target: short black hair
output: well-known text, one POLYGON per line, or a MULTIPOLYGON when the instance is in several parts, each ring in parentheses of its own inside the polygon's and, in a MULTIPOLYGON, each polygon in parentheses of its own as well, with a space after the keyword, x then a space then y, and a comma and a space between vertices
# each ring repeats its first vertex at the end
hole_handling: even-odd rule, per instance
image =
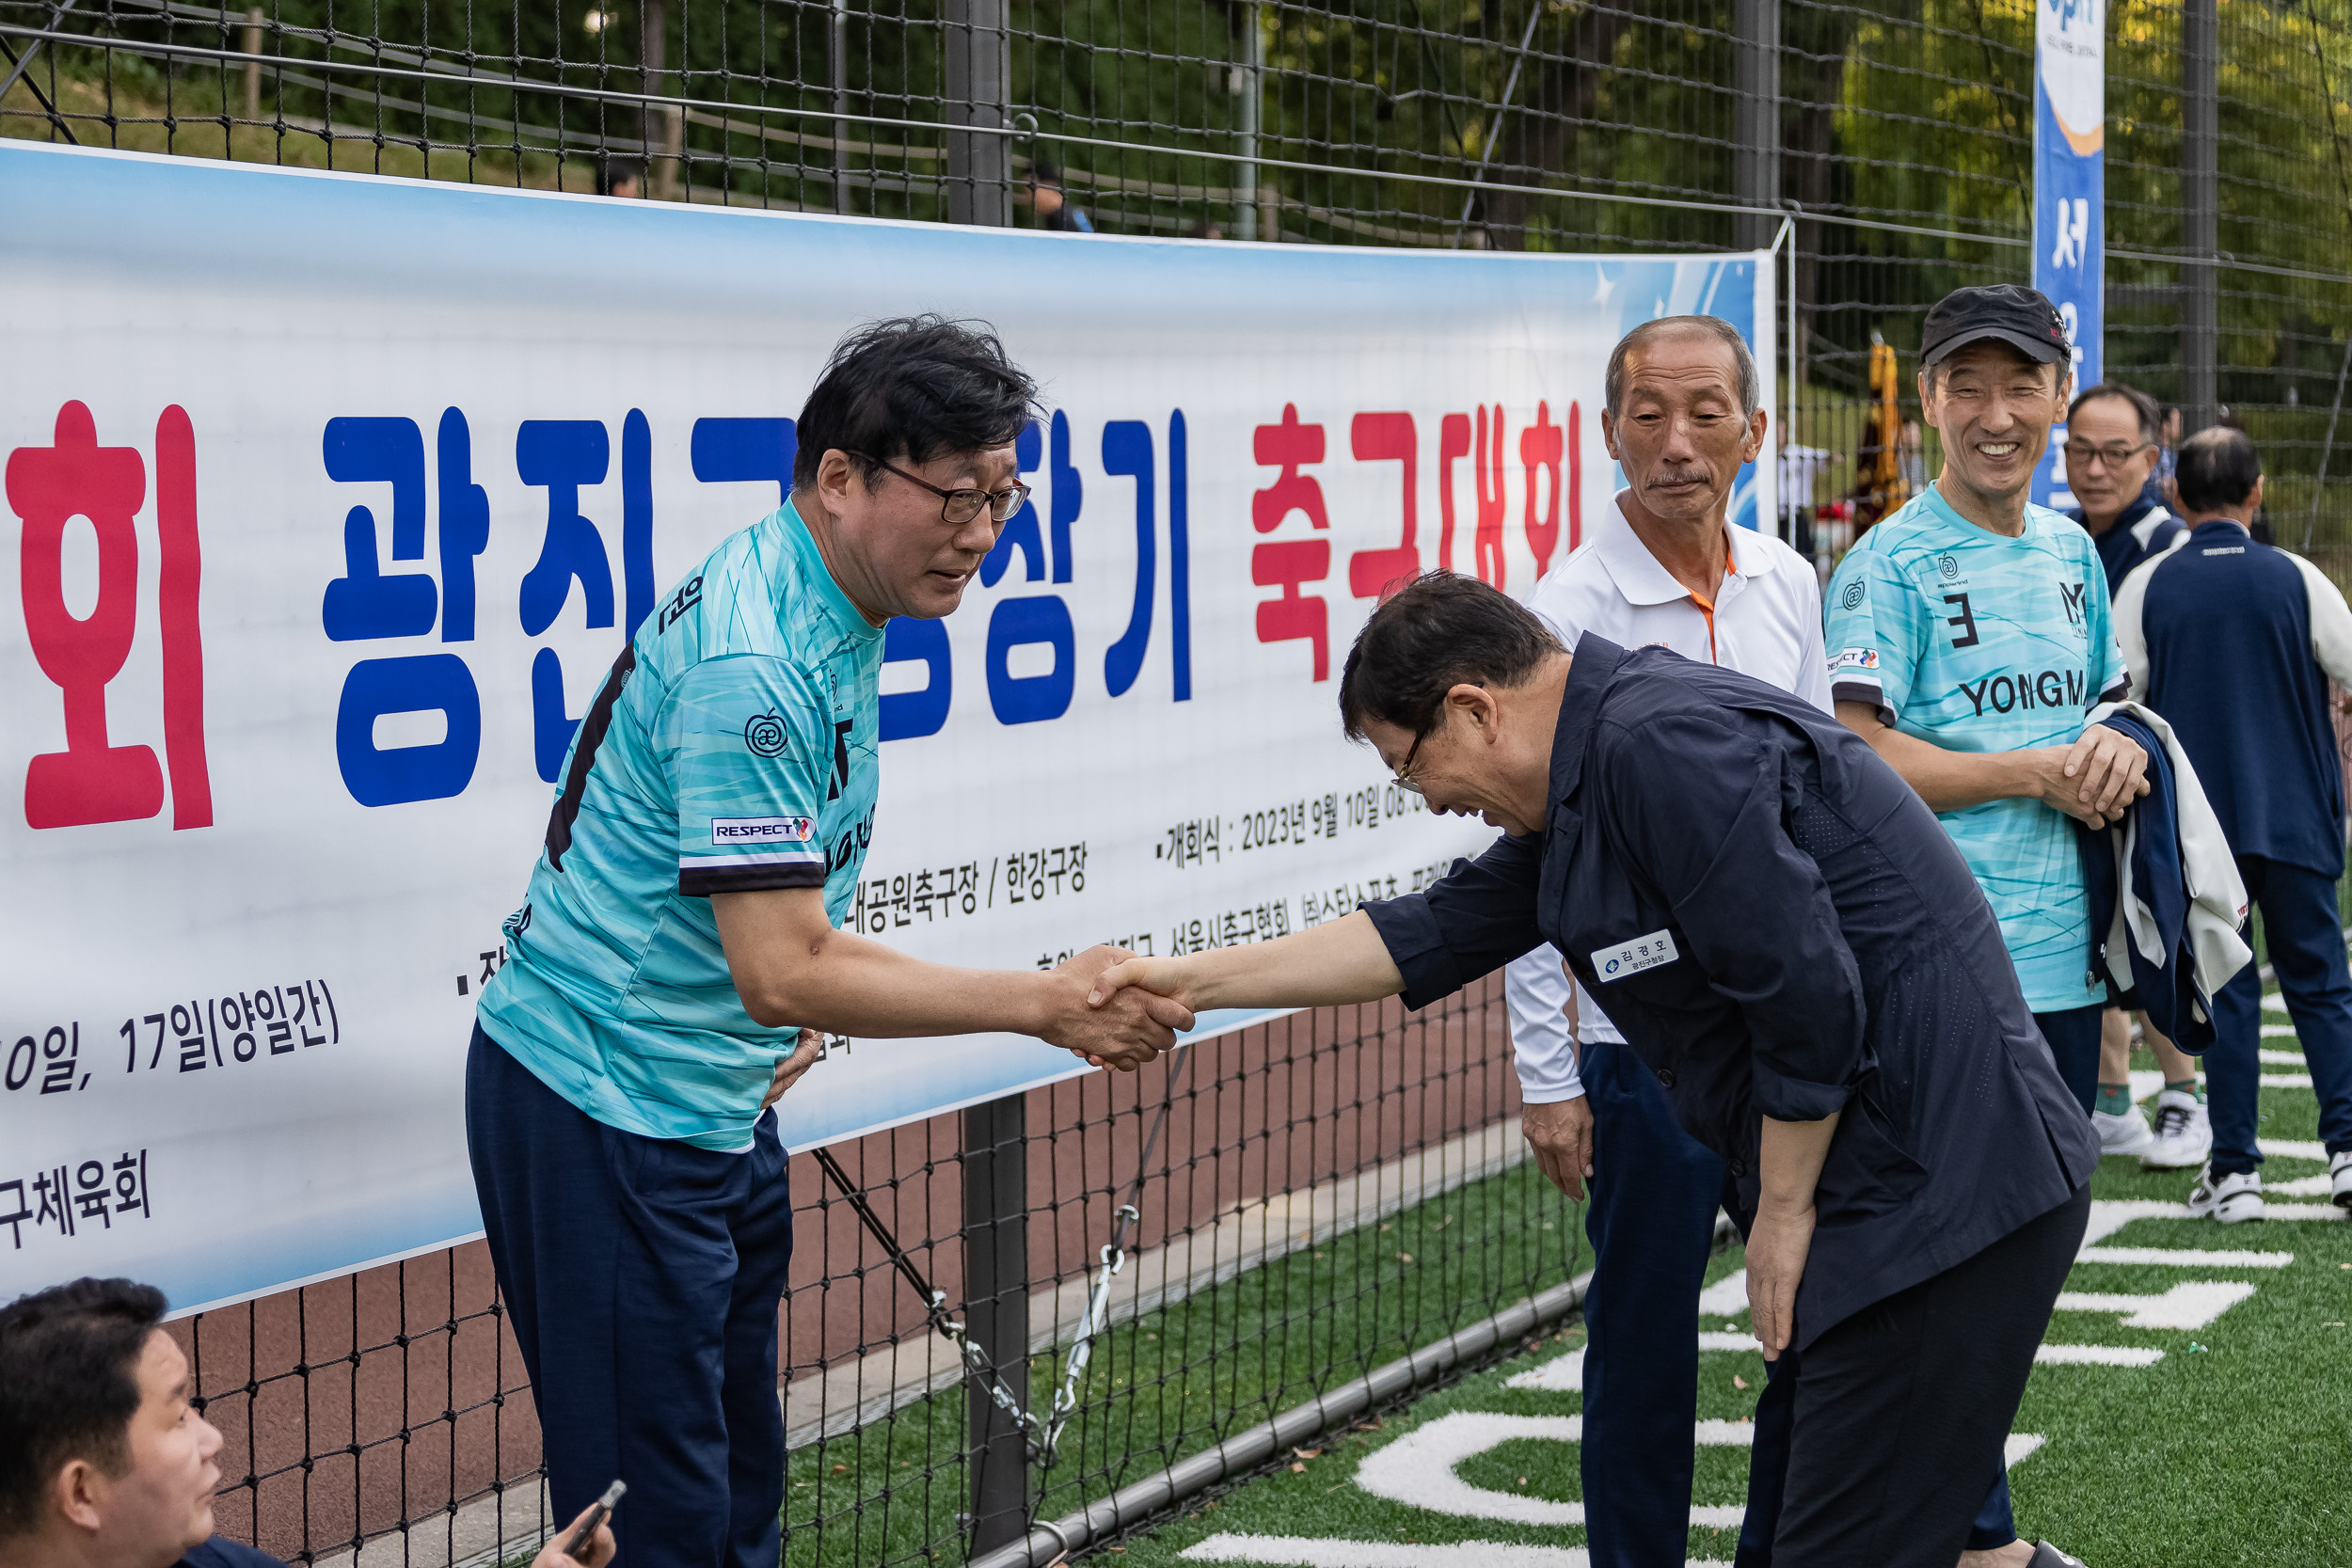
POLYGON ((992 325, 928 314, 872 322, 852 331, 838 343, 804 404, 797 426, 793 482, 796 488, 812 484, 827 451, 844 451, 870 483, 880 472, 879 459, 920 465, 946 453, 981 451, 1009 445, 1037 412, 1038 385, 1010 360, 992 325))
POLYGON ((1743 417, 1753 415, 1761 403, 1760 377, 1750 348, 1737 328, 1724 319, 1709 315, 1683 315, 1657 319, 1636 325, 1617 342, 1607 363, 1604 385, 1605 405, 1613 417, 1621 415, 1625 360, 1629 353, 1654 337, 1670 330, 1691 329, 1719 338, 1732 352, 1743 417))
POLYGON ((1457 684, 1512 687, 1530 679, 1546 657, 1565 650, 1541 619, 1500 591, 1477 579, 1435 570, 1406 583, 1375 610, 1346 658, 1338 693, 1344 734, 1352 740, 1365 739, 1365 723, 1375 721, 1422 736, 1435 726, 1447 693, 1457 684))
POLYGON ((2263 473, 2255 442, 2244 431, 2216 424, 2185 439, 2179 448, 2174 477, 2178 499, 2184 510, 2192 514, 2210 514, 2244 504, 2263 473))
POLYGON ((622 182, 643 182, 644 171, 643 161, 634 158, 607 154, 599 154, 596 163, 596 195, 611 197, 622 182))
POLYGON ((0 1311, 0 1542, 31 1533, 40 1525, 46 1491, 59 1467, 76 1457, 90 1460, 110 1475, 119 1475, 128 1464, 128 1427, 141 1402, 135 1369, 167 1306, 161 1291, 125 1279, 84 1278, 18 1298, 0 1311))
POLYGON ((2077 393, 2069 405, 2066 416, 2071 424, 2081 408, 2092 401, 2104 398, 2121 399, 2131 406, 2137 420, 2143 442, 2153 446, 2161 442, 2162 410, 2153 398, 2137 388, 2119 382, 2101 382, 2077 393))
POLYGON ((1049 186, 1059 189, 1063 178, 1060 166, 1051 158, 1041 153, 1032 157, 1029 182, 1034 186, 1049 186))

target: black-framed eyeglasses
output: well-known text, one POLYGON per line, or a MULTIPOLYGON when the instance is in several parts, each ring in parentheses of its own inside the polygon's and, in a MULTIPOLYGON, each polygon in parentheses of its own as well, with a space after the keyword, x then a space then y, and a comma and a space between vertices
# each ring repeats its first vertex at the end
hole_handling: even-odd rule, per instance
POLYGON ((1420 747, 1426 738, 1429 732, 1425 730, 1416 736, 1404 759, 1394 769, 1395 782, 1403 788, 1418 796, 1423 793, 1422 785, 1408 776, 1420 747))
POLYGON ((2064 446, 2065 454, 2072 460, 2084 463, 2095 458, 2107 467, 2119 467, 2153 443, 2143 442, 2128 445, 2118 443, 2103 445, 2069 440, 2064 446))
POLYGON ((942 498, 942 519, 957 528, 972 522, 985 506, 994 522, 1001 524, 1009 520, 1031 496, 1031 487, 1017 482, 1006 489, 993 492, 970 487, 942 488, 879 457, 869 458, 881 467, 942 498))

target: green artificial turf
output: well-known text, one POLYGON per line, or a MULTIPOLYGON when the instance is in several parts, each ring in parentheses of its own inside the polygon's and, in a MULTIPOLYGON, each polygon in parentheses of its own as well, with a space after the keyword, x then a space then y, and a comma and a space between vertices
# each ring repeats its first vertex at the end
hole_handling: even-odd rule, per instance
MULTIPOLYGON (((1053 1519, 1581 1272, 1585 1257, 1579 1212, 1526 1163, 1375 1223, 1301 1250, 1132 1322, 1119 1322, 1098 1345, 1057 1464, 1046 1474, 1041 1514, 1053 1519)), ((916 1402, 847 1435, 794 1451, 788 1464, 784 1561, 791 1567, 962 1560, 956 1513, 971 1505, 963 1453, 965 1392, 959 1386, 916 1402)), ((1060 1355, 1036 1357, 1030 1369, 1032 1404, 1048 1405, 1063 1376, 1060 1355)))
MULTIPOLYGON (((2199 1331, 2123 1328, 2116 1313, 2063 1311, 2053 1320, 2049 1343, 2154 1346, 2167 1353, 2153 1367, 2037 1366, 2013 1430, 2045 1438, 2011 1473, 2021 1532, 2050 1539, 2096 1568, 2304 1568, 2352 1563, 2352 1223, 2274 1219, 2259 1226, 2163 1218, 2135 1221, 2101 1245, 2293 1253, 2295 1263, 2280 1269, 2078 1264, 2066 1288, 2076 1292, 2154 1295, 2184 1280, 2250 1281, 2256 1291, 2199 1331)), ((1581 1528, 1455 1517, 1372 1497, 1354 1483, 1361 1460, 1406 1432, 1457 1410, 1554 1417, 1577 1412, 1577 1395, 1506 1389, 1506 1380, 1581 1342, 1574 1327, 1511 1361, 1292 1457, 1290 1466, 1194 1506, 1169 1524, 1094 1559, 1136 1565, 1218 1560, 1181 1555, 1217 1532, 1396 1543, 1508 1542, 1565 1547, 1583 1545, 1581 1528)), ((1523 1439, 1462 1463, 1455 1474, 1476 1485, 1561 1500, 1580 1497, 1575 1445, 1523 1439)), ((1760 1354, 1711 1353, 1701 1356, 1699 1416, 1736 1420, 1751 1417, 1763 1374, 1760 1354)), ((2106 1160, 2094 1181, 2095 1198, 2183 1200, 2195 1173, 2143 1174, 2134 1161, 2106 1160)), ((1746 1450, 1713 1447, 1699 1449, 1694 1502, 1737 1505, 1744 1497, 1746 1450)), ((2265 1090, 2265 1138, 2315 1140, 2317 1105, 2311 1089, 2265 1090)), ((1729 1561, 1737 1531, 1697 1528, 1689 1541, 1693 1561, 1729 1561)), ((2311 1161, 2272 1156, 2264 1172, 2272 1185, 2325 1169, 2311 1161)), ((2272 1206, 2325 1204, 2324 1196, 2273 1196, 2272 1206)), ((1714 1261, 1710 1281, 1740 1266, 1736 1251, 1714 1261)), ((1703 1326, 1746 1328, 1745 1312, 1703 1326)), ((2293 1040, 2272 1037, 2265 1048, 2293 1049, 2293 1040)))

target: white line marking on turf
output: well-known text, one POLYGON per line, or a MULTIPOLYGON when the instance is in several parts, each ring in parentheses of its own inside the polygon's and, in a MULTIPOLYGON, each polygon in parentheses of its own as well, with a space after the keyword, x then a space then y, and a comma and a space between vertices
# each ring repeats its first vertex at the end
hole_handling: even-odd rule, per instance
POLYGON ((2260 1077, 2259 1084, 2263 1088, 2277 1089, 2300 1088, 2308 1089, 2313 1086, 2312 1077, 2308 1073, 2295 1074, 2265 1074, 2260 1077))
MULTIPOLYGON (((2077 1256, 2077 1263, 2095 1263, 2186 1267, 2283 1268, 2292 1265, 2295 1254, 2283 1252, 2200 1250, 2142 1247, 2085 1247, 2077 1256)), ((2280 1209, 2294 1206, 2271 1206, 2267 1212, 2276 1218, 2280 1209)))
POLYGON ((2261 1143, 2262 1151, 2268 1156, 2326 1162, 2328 1158, 2324 1143, 2317 1141, 2284 1140, 2263 1139, 2261 1143))
POLYGON ((2129 1093, 2136 1103, 2151 1099, 2162 1089, 2165 1080, 2163 1071, 2154 1069, 2141 1069, 2128 1071, 2129 1093))
POLYGON ((2046 1440, 2043 1435, 2012 1433, 2005 1440, 2004 1469, 2012 1469, 2041 1448, 2046 1440))
POLYGON ((2295 1037, 2296 1034, 2296 1026, 2291 1023, 2285 1024, 2261 1024, 2261 1037, 2271 1038, 2283 1037, 2295 1037))
POLYGON ((1749 1305, 1745 1283, 1746 1272, 1743 1268, 1735 1271, 1701 1291, 1698 1300, 1698 1314, 1703 1317, 1733 1316, 1747 1310, 1749 1305))
POLYGON ((2304 1205, 2300 1204, 2266 1204, 2265 1212, 2267 1219, 2277 1221, 2344 1221, 2352 1218, 2352 1212, 2331 1204, 2304 1205))
MULTIPOLYGON (((1477 1541, 1429 1544, 1255 1535, 1219 1532, 1180 1554, 1184 1560, 1287 1565, 1291 1568, 1589 1568, 1590 1557, 1585 1549, 1477 1541)), ((1708 1560, 1692 1560, 1687 1568, 1732 1568, 1729 1564, 1708 1560)))
POLYGON ((1702 1353, 1714 1352, 1761 1352, 1761 1341, 1749 1334, 1735 1332, 1703 1332, 1698 1335, 1698 1348, 1702 1353))
POLYGON ((2306 1064, 2307 1058, 2303 1053, 2280 1050, 2259 1050, 2257 1054, 2260 1064, 2278 1066, 2293 1066, 2306 1064))
POLYGON ((1507 1379, 1503 1386, 1516 1389, 1581 1394, 1585 1350, 1577 1349, 1507 1379))
POLYGON ((2325 1171, 2306 1177, 2277 1181, 2266 1181, 2264 1189, 2265 1196, 2328 1196, 2332 1191, 2332 1180, 2325 1171))
POLYGON ((2153 1348, 2081 1345, 2057 1345, 2045 1343, 2037 1348, 2035 1358, 2036 1364, 2088 1365, 2143 1367, 2153 1365, 2164 1358, 2165 1351, 2153 1348))
POLYGON ((2124 1313, 2121 1323, 2126 1327, 2191 1330, 2205 1328, 2233 1306, 2256 1293, 2255 1284, 2233 1281, 2180 1282, 2158 1294, 2063 1292, 2056 1299, 2056 1311, 2124 1313))
POLYGON ((1590 1568, 1590 1555, 1582 1548, 1543 1546, 1477 1541, 1426 1545, 1387 1542, 1250 1535, 1220 1531, 1179 1554, 1182 1560, 1289 1565, 1293 1568, 1590 1568))
MULTIPOLYGON (((1364 1491, 1391 1501, 1462 1517, 1491 1519, 1532 1525, 1582 1525, 1585 1512, 1581 1504, 1475 1486, 1454 1473, 1460 1464, 1504 1443, 1522 1439, 1581 1443, 1581 1417, 1530 1417, 1460 1411, 1440 1418, 1369 1455, 1359 1466, 1355 1481, 1364 1491)), ((1752 1423, 1705 1420, 1695 1423, 1694 1441, 1701 1446, 1744 1446, 1753 1441, 1752 1423)), ((1695 1505, 1690 1513, 1693 1526, 1737 1528, 1744 1516, 1744 1507, 1695 1505)))

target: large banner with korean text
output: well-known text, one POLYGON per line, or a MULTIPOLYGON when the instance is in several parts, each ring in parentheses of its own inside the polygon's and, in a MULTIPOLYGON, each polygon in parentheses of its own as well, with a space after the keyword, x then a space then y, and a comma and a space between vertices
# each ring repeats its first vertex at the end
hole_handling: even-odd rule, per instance
MULTIPOLYGON (((988 319, 1046 392, 1018 453, 1034 494, 949 620, 891 626, 883 680, 882 786, 852 921, 859 931, 932 959, 1001 967, 1049 966, 1098 941, 1162 954, 1270 939, 1425 884, 1491 832, 1427 814, 1337 727, 1338 669, 1384 585, 1445 566, 1521 594, 1580 542, 1618 483, 1599 429, 1604 360, 1622 330, 1666 312, 1724 316, 1772 364, 1771 268, 1762 255, 1574 258, 1081 237, 596 199, 0 143, 0 296, 10 323, 0 397, 8 546, 0 551, 0 1296, 85 1274, 151 1279, 183 1311, 430 1248, 479 1231, 462 1121, 462 1067, 479 990, 502 961, 501 921, 521 902, 570 734, 620 648, 721 540, 780 504, 813 375, 846 329, 924 309, 988 319)), ((815 1069, 780 1108, 789 1147, 840 1139, 1087 1070, 1033 1039, 858 1041, 815 1069)), ((1743 474, 1737 520, 1773 516, 1770 464, 1743 474)))

